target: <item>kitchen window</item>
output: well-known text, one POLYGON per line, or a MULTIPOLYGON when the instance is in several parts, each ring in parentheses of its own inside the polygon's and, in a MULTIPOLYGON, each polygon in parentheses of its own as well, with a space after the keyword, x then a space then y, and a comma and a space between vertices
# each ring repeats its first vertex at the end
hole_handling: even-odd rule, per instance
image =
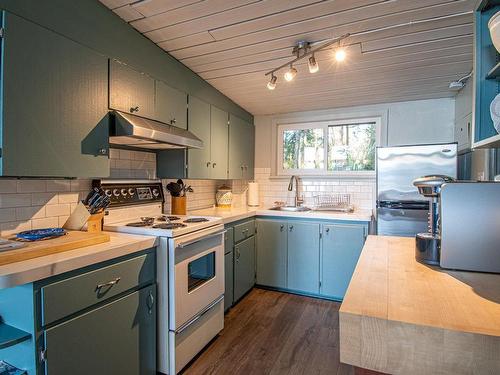
POLYGON ((355 175, 371 173, 375 170, 375 150, 377 143, 377 134, 380 122, 378 118, 356 119, 316 122, 297 124, 286 124, 278 125, 278 170, 281 175, 301 174, 318 175, 327 175, 350 174, 355 175))

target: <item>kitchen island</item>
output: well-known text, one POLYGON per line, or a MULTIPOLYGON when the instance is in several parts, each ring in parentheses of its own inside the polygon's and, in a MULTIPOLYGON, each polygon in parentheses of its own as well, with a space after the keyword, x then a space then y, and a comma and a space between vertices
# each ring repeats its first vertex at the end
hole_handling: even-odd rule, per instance
POLYGON ((500 374, 500 275, 472 272, 451 271, 421 264, 414 260, 414 238, 369 236, 363 249, 340 310, 340 358, 342 362, 361 368, 392 374, 500 374))

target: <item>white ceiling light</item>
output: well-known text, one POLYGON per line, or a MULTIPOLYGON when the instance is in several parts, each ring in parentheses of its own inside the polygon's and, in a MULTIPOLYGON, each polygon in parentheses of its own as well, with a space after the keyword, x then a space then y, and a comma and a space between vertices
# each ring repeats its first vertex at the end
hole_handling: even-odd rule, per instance
POLYGON ((314 54, 309 58, 308 62, 309 72, 311 73, 315 73, 319 71, 319 65, 316 60, 314 54))
MULTIPOLYGON (((289 82, 295 78, 297 71, 293 66, 293 64, 307 57, 308 57, 308 67, 310 73, 315 73, 319 71, 319 65, 315 58, 314 54, 317 52, 325 49, 336 43, 340 46, 340 42, 350 36, 350 34, 345 34, 341 36, 327 41, 313 43, 316 44, 323 43, 314 49, 311 43, 304 41, 299 41, 292 51, 296 58, 266 73, 266 76, 271 75, 271 78, 266 87, 270 90, 275 90, 277 79, 274 73, 288 66, 290 67, 284 74, 284 79, 289 82)), ((335 53, 335 59, 340 62, 346 59, 346 51, 342 48, 338 47, 335 53)))
POLYGON ((270 80, 267 84, 267 88, 270 90, 274 90, 276 87, 277 77, 273 74, 270 80))
POLYGON ((290 67, 287 72, 285 72, 284 76, 285 80, 289 82, 293 80, 295 77, 297 73, 297 71, 290 63, 290 67))
POLYGON ((335 60, 338 62, 343 62, 345 59, 347 54, 346 53, 345 49, 341 48, 340 48, 335 51, 335 60))

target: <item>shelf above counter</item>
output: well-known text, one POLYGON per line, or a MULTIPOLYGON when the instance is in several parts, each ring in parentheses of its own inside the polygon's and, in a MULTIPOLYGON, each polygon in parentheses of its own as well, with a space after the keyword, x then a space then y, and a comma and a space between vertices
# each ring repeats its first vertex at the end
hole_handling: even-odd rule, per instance
POLYGON ((0 323, 0 350, 22 342, 28 340, 31 336, 31 334, 22 330, 9 325, 4 323, 0 323))

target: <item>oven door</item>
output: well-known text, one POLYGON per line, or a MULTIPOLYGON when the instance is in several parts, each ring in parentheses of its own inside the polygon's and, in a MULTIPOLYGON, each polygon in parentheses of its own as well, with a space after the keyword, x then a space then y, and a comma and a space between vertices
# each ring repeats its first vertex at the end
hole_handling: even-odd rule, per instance
POLYGON ((224 228, 222 224, 207 229, 172 239, 169 251, 169 261, 174 261, 173 267, 174 271, 170 273, 169 294, 170 303, 169 320, 170 330, 176 331, 197 317, 219 298, 224 294, 224 228))

